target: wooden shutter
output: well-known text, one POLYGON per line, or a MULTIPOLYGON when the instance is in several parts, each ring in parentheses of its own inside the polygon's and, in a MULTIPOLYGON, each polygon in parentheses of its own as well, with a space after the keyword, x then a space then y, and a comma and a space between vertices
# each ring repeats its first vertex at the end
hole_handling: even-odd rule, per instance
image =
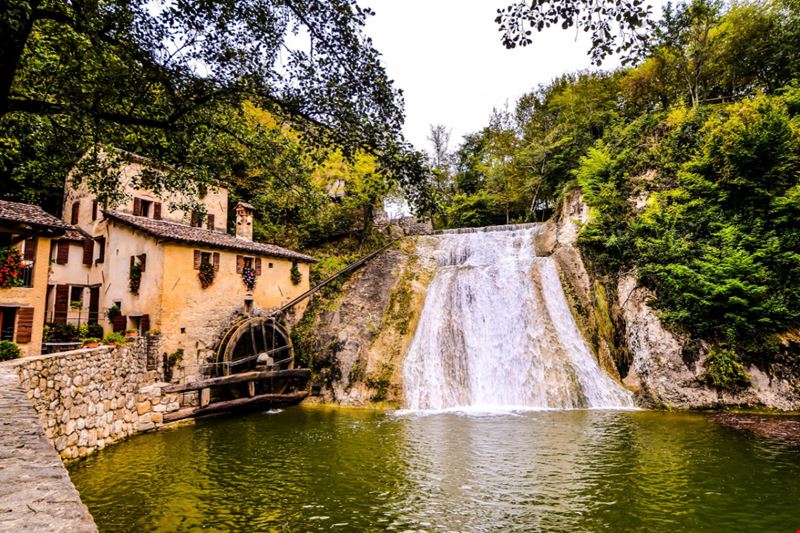
POLYGON ((141 202, 140 198, 134 198, 133 211, 133 215, 137 216, 141 215, 141 202))
POLYGON ((88 239, 83 242, 83 265, 92 265, 94 246, 94 241, 88 239))
POLYGON ((124 332, 126 328, 127 324, 127 316, 119 314, 121 315, 116 315, 112 321, 112 328, 114 332, 124 332))
POLYGON ((213 231, 215 228, 215 215, 211 214, 207 214, 207 227, 208 229, 213 231))
POLYGON ((260 276, 262 272, 262 261, 260 257, 256 257, 258 258, 255 258, 255 272, 256 276, 260 276))
POLYGON ((92 204, 92 221, 93 221, 97 220, 98 210, 98 204, 97 200, 94 200, 92 204))
POLYGON ((216 252, 212 256, 214 272, 218 272, 219 271, 220 259, 220 254, 216 252))
POLYGON ((141 268, 141 270, 143 273, 146 269, 146 261, 147 257, 146 254, 142 254, 138 256, 141 268))
POLYGON ((241 274, 243 272, 244 264, 244 257, 240 255, 236 255, 236 272, 241 274))
POLYGON ((24 251, 24 259, 28 261, 35 261, 36 256, 38 241, 38 237, 30 237, 25 240, 24 251))
POLYGON ((159 202, 155 202, 153 208, 153 218, 156 220, 161 220, 162 218, 162 204, 159 202))
POLYGON ((72 205, 71 220, 71 224, 76 225, 74 224, 78 224, 80 203, 79 201, 75 201, 72 205))
POLYGON ((202 252, 199 250, 194 250, 194 263, 193 267, 195 270, 199 270, 201 265, 202 257, 202 252))
POLYGON ((61 240, 57 242, 57 249, 56 264, 67 264, 69 259, 69 249, 70 245, 68 241, 61 240))
POLYGON ((89 308, 88 323, 93 324, 98 323, 99 319, 99 307, 100 287, 90 287, 90 293, 89 308))
POLYGON ((105 237, 99 237, 96 239, 99 247, 98 252, 98 257, 97 261, 102 264, 104 261, 106 246, 106 241, 105 237))
POLYGON ((141 334, 146 334, 150 329, 150 319, 148 314, 147 314, 140 316, 140 322, 141 334))
POLYGON ((31 342, 34 316, 34 308, 30 307, 21 307, 17 313, 17 320, 16 343, 27 343, 31 342))
POLYGON ((56 323, 66 323, 69 297, 69 285, 57 285, 55 291, 55 300, 53 322, 56 323))

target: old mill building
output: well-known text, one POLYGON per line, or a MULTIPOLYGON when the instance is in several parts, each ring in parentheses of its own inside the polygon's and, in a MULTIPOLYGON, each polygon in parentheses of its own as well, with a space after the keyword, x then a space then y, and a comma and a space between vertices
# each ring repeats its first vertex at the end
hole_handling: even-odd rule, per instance
MULTIPOLYGON (((161 331, 163 351, 170 352, 182 350, 184 377, 191 377, 211 355, 214 343, 223 328, 239 315, 253 314, 276 308, 308 290, 310 257, 278 246, 253 241, 253 207, 243 202, 235 205, 235 235, 228 234, 228 192, 222 187, 211 187, 198 202, 203 208, 189 212, 171 206, 185 204, 181 198, 159 197, 151 191, 135 188, 136 176, 148 167, 148 160, 132 154, 122 153, 124 162, 119 170, 120 187, 125 199, 113 206, 101 206, 85 180, 66 179, 62 222, 73 226, 54 242, 46 306, 47 321, 57 323, 100 323, 106 331, 134 329, 143 334, 151 330, 161 331)), ((301 316, 303 305, 294 310, 301 316)))

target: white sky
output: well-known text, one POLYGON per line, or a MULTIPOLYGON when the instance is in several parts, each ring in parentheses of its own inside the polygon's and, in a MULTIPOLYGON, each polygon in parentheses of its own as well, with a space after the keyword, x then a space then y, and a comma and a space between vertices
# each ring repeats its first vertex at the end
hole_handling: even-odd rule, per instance
MULTIPOLYGON (((451 129, 450 149, 456 148, 464 134, 482 129, 487 123, 493 107, 502 107, 507 100, 511 110, 519 96, 563 73, 590 68, 589 40, 585 33, 554 28, 533 36, 535 42, 529 47, 507 50, 502 44, 495 20, 497 8, 506 6, 511 0, 361 0, 360 5, 372 7, 376 14, 368 19, 366 28, 377 50, 383 54, 383 62, 396 87, 404 90, 406 115, 405 136, 419 149, 429 150, 429 125, 440 123, 451 129)), ((616 60, 609 60, 602 66, 608 70, 617 66, 616 60)))

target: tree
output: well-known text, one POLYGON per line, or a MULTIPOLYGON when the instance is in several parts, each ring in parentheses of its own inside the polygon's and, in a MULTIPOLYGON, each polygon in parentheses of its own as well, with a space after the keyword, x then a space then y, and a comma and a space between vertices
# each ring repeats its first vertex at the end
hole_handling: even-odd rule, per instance
POLYGON ((4 0, 0 17, 0 137, 13 151, 2 160, 4 177, 19 179, 28 169, 32 158, 48 156, 40 151, 73 139, 48 167, 66 173, 65 164, 99 141, 142 152, 160 163, 190 166, 215 158, 225 160, 225 152, 212 150, 215 142, 224 137, 236 138, 244 100, 283 116, 291 117, 307 143, 339 146, 348 156, 363 148, 374 153, 395 178, 410 183, 420 175, 419 159, 402 139, 403 99, 389 80, 370 41, 362 32, 369 10, 360 8, 354 0, 226 0, 218 2, 77 1, 4 0), (204 131, 205 146, 198 147, 197 131, 204 131))
POLYGON ((533 41, 531 36, 533 31, 540 32, 546 28, 559 24, 564 30, 572 27, 591 33, 592 44, 589 52, 593 62, 598 66, 608 56, 614 53, 626 52, 623 62, 631 62, 644 53, 647 47, 646 38, 652 26, 650 6, 642 0, 557 0, 551 1, 529 0, 520 0, 498 10, 498 15, 495 20, 502 34, 502 42, 508 48, 531 45, 533 41))

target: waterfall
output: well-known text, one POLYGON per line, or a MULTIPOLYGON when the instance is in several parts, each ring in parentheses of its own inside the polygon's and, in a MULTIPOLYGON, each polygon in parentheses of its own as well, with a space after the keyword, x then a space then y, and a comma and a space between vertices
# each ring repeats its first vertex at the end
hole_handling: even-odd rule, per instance
POLYGON ((494 408, 625 408, 633 405, 630 393, 603 371, 581 335, 568 306, 553 258, 536 256, 533 241, 539 225, 503 231, 482 231, 441 235, 436 253, 439 265, 429 287, 419 323, 404 363, 404 387, 407 407, 411 409, 494 408))

